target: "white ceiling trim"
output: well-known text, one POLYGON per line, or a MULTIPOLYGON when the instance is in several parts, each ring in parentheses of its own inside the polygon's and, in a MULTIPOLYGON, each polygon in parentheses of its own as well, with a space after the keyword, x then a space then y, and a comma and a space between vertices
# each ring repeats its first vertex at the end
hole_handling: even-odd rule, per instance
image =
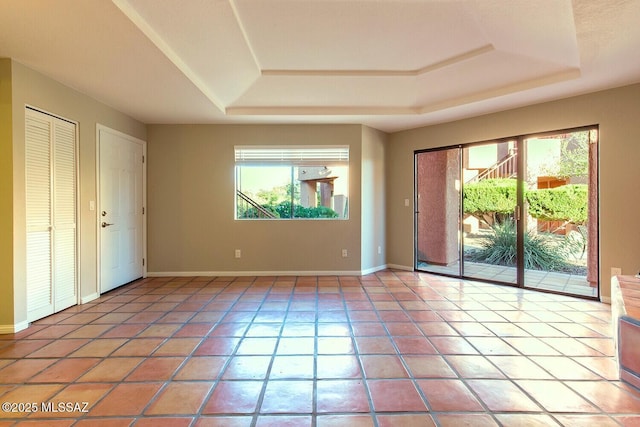
POLYGON ((228 107, 226 113, 231 116, 251 115, 274 116, 306 116, 321 115, 344 116, 369 115, 412 115, 419 114, 419 108, 403 107, 353 107, 331 106, 315 106, 311 107, 305 106, 289 106, 285 107, 261 106, 252 107, 250 106, 242 106, 238 107, 228 107))
POLYGON ((550 85, 561 82, 579 78, 582 73, 577 68, 550 74, 545 76, 486 90, 439 102, 423 106, 417 109, 417 114, 424 114, 455 107, 495 98, 510 94, 550 85))
POLYGON ((171 47, 155 29, 148 23, 144 17, 140 15, 133 5, 127 0, 111 0, 151 41, 185 76, 188 79, 223 113, 225 110, 225 105, 201 78, 190 67, 181 57, 178 53, 174 51, 171 47))
POLYGON ((261 75, 266 76, 325 76, 338 77, 342 76, 357 77, 371 77, 418 76, 450 66, 459 64, 463 62, 485 54, 494 51, 495 48, 491 43, 480 47, 446 59, 419 69, 411 70, 314 70, 305 69, 303 70, 261 70, 261 75))
POLYGON ((229 0, 229 3, 238 26, 243 37, 245 43, 256 66, 260 71, 262 68, 258 59, 256 53, 250 40, 247 31, 243 22, 240 16, 237 5, 235 0, 229 0))
POLYGON ((572 69, 541 77, 486 90, 439 102, 415 107, 378 107, 356 106, 351 107, 337 106, 289 106, 285 107, 271 106, 249 106, 227 107, 226 114, 232 116, 252 115, 265 116, 296 116, 329 115, 345 116, 364 115, 420 115, 498 97, 516 92, 524 91, 573 79, 579 78, 581 74, 579 69, 572 69))

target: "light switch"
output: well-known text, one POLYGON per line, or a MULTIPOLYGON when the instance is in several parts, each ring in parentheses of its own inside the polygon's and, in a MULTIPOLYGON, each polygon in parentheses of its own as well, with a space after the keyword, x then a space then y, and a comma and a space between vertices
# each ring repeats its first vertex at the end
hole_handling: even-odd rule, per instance
POLYGON ((405 198, 404 201, 404 205, 405 207, 409 207, 410 205, 410 200, 407 198, 405 198))
POLYGON ((90 201, 89 203, 89 207, 90 211, 94 211, 95 209, 95 201, 90 201))

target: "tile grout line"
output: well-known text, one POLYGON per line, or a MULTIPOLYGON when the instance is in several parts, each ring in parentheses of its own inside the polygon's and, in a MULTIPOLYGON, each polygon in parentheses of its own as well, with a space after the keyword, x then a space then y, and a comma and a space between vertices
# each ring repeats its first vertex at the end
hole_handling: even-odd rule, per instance
MULTIPOLYGON (((343 296, 342 300, 349 327, 351 341, 353 346, 355 358, 357 360, 361 375, 363 385, 367 398, 367 402, 369 406, 369 414, 373 421, 373 427, 379 427, 379 423, 375 408, 371 391, 368 382, 368 378, 366 374, 360 353, 355 337, 352 320, 348 306, 344 298, 344 293, 340 286, 341 293, 343 296)), ((371 300, 363 285, 361 280, 359 280, 359 284, 372 307, 375 309, 371 300)))
MULTIPOLYGON (((438 417, 448 415, 486 414, 499 424, 503 415, 545 416, 561 424, 564 417, 576 414, 586 418, 590 416, 603 416, 618 424, 622 417, 634 415, 621 406, 613 406, 623 412, 606 412, 593 393, 586 395, 580 383, 601 387, 603 385, 616 389, 630 400, 627 406, 640 403, 639 397, 626 388, 618 380, 608 380, 607 365, 594 365, 612 359, 607 352, 606 341, 584 341, 592 335, 586 331, 593 331, 595 337, 607 338, 599 324, 607 324, 607 317, 598 305, 591 308, 590 302, 581 303, 560 298, 560 302, 554 302, 554 296, 530 294, 527 291, 515 293, 509 291, 493 295, 487 292, 490 288, 477 286, 471 281, 460 281, 452 286, 438 280, 431 282, 426 274, 424 277, 416 273, 386 271, 366 278, 358 278, 356 286, 348 278, 335 277, 335 282, 314 275, 313 295, 314 302, 313 379, 312 380, 311 414, 303 413, 294 415, 310 416, 315 427, 318 416, 344 416, 366 414, 371 417, 375 426, 378 426, 378 416, 398 415, 396 411, 375 411, 362 356, 389 355, 398 358, 409 379, 429 412, 403 412, 403 414, 427 414, 437 426, 443 423, 438 417), (447 356, 465 356, 466 353, 443 353, 431 341, 431 337, 440 335, 429 334, 418 325, 431 321, 420 322, 412 315, 411 302, 413 299, 406 299, 405 290, 435 313, 448 310, 428 305, 433 300, 428 299, 431 291, 443 299, 457 306, 456 312, 486 311, 475 307, 472 302, 485 306, 488 316, 489 311, 504 318, 505 322, 497 322, 516 326, 519 323, 526 326, 535 322, 510 320, 512 317, 504 317, 510 311, 515 312, 520 309, 513 302, 522 299, 526 305, 534 307, 532 314, 536 316, 536 321, 572 338, 571 344, 576 346, 572 351, 568 345, 542 331, 530 333, 529 330, 522 330, 532 339, 551 348, 557 356, 547 356, 577 363, 598 379, 562 379, 546 368, 539 356, 518 344, 516 348, 517 340, 506 341, 509 337, 490 330, 490 337, 497 338, 516 353, 514 356, 532 364, 550 377, 539 379, 506 375, 506 365, 496 364, 498 359, 488 359, 493 353, 481 351, 481 341, 470 340, 475 332, 467 333, 456 328, 456 321, 441 317, 441 323, 456 333, 456 335, 441 335, 458 337, 540 409, 534 411, 490 411, 482 399, 466 382, 476 378, 461 375, 447 356), (406 335, 392 334, 392 325, 406 322, 415 328, 414 332, 431 344, 436 352, 432 355, 440 358, 456 376, 485 411, 432 411, 431 404, 417 382, 419 379, 410 368, 405 358, 408 354, 400 352, 394 338, 406 335), (332 328, 344 323, 348 328, 348 335, 360 374, 369 406, 369 413, 348 412, 327 412, 318 415, 320 338, 327 336, 327 343, 330 339, 341 337, 338 330, 333 331, 332 328), (538 402, 535 396, 538 392, 531 394, 525 389, 526 381, 548 381, 549 384, 559 384, 570 389, 577 396, 599 411, 592 413, 551 411, 538 402), (362 337, 383 338, 389 341, 394 354, 389 354, 389 349, 380 353, 361 353, 355 327, 358 322, 364 327, 378 325, 383 329, 379 332, 369 328, 362 337), (563 325, 574 325, 579 319, 586 318, 586 325, 582 336, 568 333, 563 325), (491 301, 505 302, 515 308, 499 314, 500 310, 486 304, 491 301), (456 287, 466 286, 467 294, 458 296, 456 287), (556 313, 566 320, 554 319, 544 313, 556 313), (593 314, 593 322, 579 313, 593 314), (399 310, 392 309, 387 302, 393 302, 399 310), (338 312, 344 313, 345 320, 339 320, 338 312), (375 314, 369 321, 367 313, 375 314), (368 307, 357 302, 367 301, 368 307), (407 319, 403 320, 398 317, 401 314, 407 319), (337 312, 324 316, 334 310, 337 312), (359 311, 361 315, 353 317, 359 311)), ((268 384, 290 380, 287 377, 270 379, 289 317, 296 312, 291 310, 295 302, 300 301, 299 307, 303 313, 307 295, 308 277, 297 276, 293 284, 286 285, 288 292, 279 292, 274 278, 265 289, 265 283, 256 278, 216 282, 216 277, 200 284, 195 278, 176 281, 172 284, 173 278, 154 284, 151 280, 138 283, 82 310, 75 308, 72 312, 61 314, 35 326, 41 326, 31 334, 24 334, 24 339, 8 339, 6 342, 34 344, 33 349, 26 346, 20 351, 25 353, 25 357, 9 351, 4 351, 8 357, 0 360, 0 370, 11 369, 19 360, 38 360, 51 359, 55 361, 30 376, 27 381, 45 372, 47 369, 64 360, 97 359, 88 370, 78 371, 79 375, 72 382, 42 383, 42 385, 63 386, 53 393, 52 397, 63 395, 72 385, 91 384, 92 382, 77 382, 104 361, 138 357, 138 362, 122 375, 119 381, 98 381, 111 386, 94 404, 93 407, 105 400, 119 384, 137 384, 141 382, 125 382, 149 357, 158 361, 165 358, 182 357, 181 363, 170 372, 170 378, 163 380, 162 386, 151 396, 139 414, 130 416, 108 416, 110 419, 133 418, 134 422, 145 418, 158 419, 168 416, 190 417, 190 424, 195 424, 199 416, 209 418, 201 413, 234 358, 242 343, 251 338, 274 338, 274 345, 268 356, 270 358, 261 387, 259 400, 252 416, 251 426, 259 424, 259 417, 284 415, 275 412, 260 412, 268 384), (185 415, 180 414, 158 415, 144 413, 157 402, 187 363, 196 357, 195 354, 207 339, 216 337, 234 343, 228 354, 214 357, 225 358, 206 394, 201 396, 198 414, 185 415), (157 318, 142 323, 118 323, 116 318, 110 323, 92 323, 111 313, 95 306, 101 304, 119 304, 112 312, 128 313, 127 310, 118 311, 127 305, 149 296, 149 305, 145 309, 156 308, 156 311, 148 310, 151 313, 160 313, 157 318), (139 335, 150 326, 178 325, 177 328, 160 337, 160 341, 153 349, 149 349, 146 356, 125 355, 111 356, 129 342, 139 338, 139 335), (87 325, 110 325, 100 332, 100 328, 95 328, 97 335, 91 337, 68 337, 84 326, 81 325, 54 339, 38 339, 38 336, 46 337, 47 329, 54 335, 65 328, 56 328, 57 325, 79 325, 73 322, 73 316, 101 313, 87 325), (260 311, 286 300, 284 317, 279 321, 278 334, 267 328, 263 332, 257 327, 252 335, 252 327, 271 324, 260 316, 260 311), (29 357, 58 340, 66 341, 86 339, 86 342, 62 356, 48 357, 46 351, 42 351, 42 357, 29 357), (174 357, 173 353, 158 353, 163 345, 174 339, 198 338, 199 342, 188 352, 174 357), (144 325, 144 328, 129 337, 102 337, 121 324, 144 325), (199 313, 225 313, 212 322, 208 332, 201 332, 197 325, 210 321, 192 322, 199 313), (101 340, 124 339, 121 344, 98 356, 91 355, 100 353, 101 340), (224 325, 237 325, 243 328, 240 336, 234 327, 229 327, 224 334, 217 337, 213 332, 224 325), (82 357, 71 356, 94 343, 97 349, 88 351, 82 357), (251 320, 243 320, 241 315, 236 318, 229 317, 234 313, 251 313, 251 320), (223 286, 217 292, 209 294, 205 289, 209 286, 223 286), (242 306, 242 311, 234 311, 233 308, 243 304, 243 297, 246 296, 247 306, 242 306), (183 329, 198 336, 178 335, 183 329), (260 304, 253 309, 250 303, 259 298, 260 304), (219 296, 219 307, 213 306, 206 310, 219 296), (302 292, 296 293, 296 287, 303 286, 302 292), (173 314, 175 308, 182 306, 182 309, 173 314), (39 346, 36 341, 49 341, 39 346), (12 362, 3 365, 1 362, 9 360, 12 362), (134 299, 125 302, 125 296, 134 299), (198 309, 190 309, 199 303, 198 309), (184 329, 193 324, 193 329, 184 329), (223 322, 228 316, 230 322, 223 322), (221 306, 227 304, 223 312, 221 306)), ((472 313, 470 320, 462 320, 457 323, 463 326, 464 323, 482 325, 485 313, 478 313, 480 319, 472 313)), ((74 419, 64 418, 76 423, 84 419, 98 419, 90 413, 74 419)), ((8 384, 11 388, 2 390, 1 394, 9 396, 20 384, 8 384)), ((307 323, 305 315, 291 317, 293 323, 307 323)), ((0 340, 0 359, 4 350, 12 345, 0 340)), ((303 328, 287 338, 304 338, 303 328)), ((226 415, 216 413, 208 414, 216 417, 226 415)), ((424 378, 446 380, 447 377, 424 378)), ((40 383, 24 383, 23 385, 41 385, 40 383)), ((335 355, 347 355, 344 350, 335 355)), ((194 380, 195 382, 209 381, 208 379, 194 380)), ((391 379, 404 380, 396 375, 391 379)), ((308 381, 305 377, 297 381, 308 381)))

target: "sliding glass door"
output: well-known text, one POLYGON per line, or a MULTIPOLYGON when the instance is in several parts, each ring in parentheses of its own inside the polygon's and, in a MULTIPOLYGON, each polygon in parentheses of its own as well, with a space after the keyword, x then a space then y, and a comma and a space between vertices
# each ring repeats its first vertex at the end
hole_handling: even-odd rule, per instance
POLYGON ((416 213, 415 218, 415 269, 422 271, 590 297, 598 297, 597 208, 597 127, 580 129, 415 152, 416 213))
POLYGON ((524 233, 524 286, 576 295, 597 297, 598 268, 597 171, 597 131, 594 127, 581 130, 569 131, 528 137, 523 141, 527 172, 524 182, 524 213, 522 218, 524 233))
POLYGON ((460 148, 446 149, 417 153, 415 158, 416 166, 416 252, 417 268, 421 270, 452 275, 461 275, 460 220, 461 192, 460 194, 461 155, 460 148))
POLYGON ((516 227, 517 190, 518 174, 517 142, 513 140, 469 145, 463 148, 463 201, 462 206, 464 275, 468 277, 512 284, 517 284, 518 249, 516 227))

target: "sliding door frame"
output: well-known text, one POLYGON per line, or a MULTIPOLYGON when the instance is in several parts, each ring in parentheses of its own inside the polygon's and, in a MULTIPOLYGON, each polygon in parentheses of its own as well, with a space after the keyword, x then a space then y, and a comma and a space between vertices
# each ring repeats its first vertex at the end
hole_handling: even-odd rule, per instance
POLYGON ((530 289, 548 293, 566 295, 585 299, 600 300, 601 287, 600 282, 600 227, 599 220, 600 216, 599 189, 600 185, 599 168, 599 154, 596 159, 596 175, 595 180, 597 188, 597 210, 595 231, 597 235, 596 257, 597 261, 596 270, 596 275, 598 279, 596 296, 577 295, 551 289, 527 287, 525 283, 525 244, 524 239, 526 223, 523 216, 527 214, 525 207, 524 193, 526 182, 527 165, 526 140, 567 133, 573 133, 583 131, 593 131, 597 132, 598 137, 594 144, 600 144, 599 126, 595 124, 571 128, 527 134, 503 138, 415 150, 414 157, 414 271, 467 280, 473 280, 515 287, 523 289, 530 289), (515 140, 517 155, 517 197, 515 217, 517 239, 516 240, 516 254, 517 258, 516 269, 516 282, 512 283, 472 277, 465 274, 464 252, 463 211, 463 191, 464 185, 463 174, 464 164, 463 160, 465 148, 484 145, 493 143, 497 144, 515 140), (418 225, 419 205, 418 170, 418 154, 445 150, 458 149, 460 159, 458 176, 460 183, 459 194, 458 231, 459 235, 458 242, 459 263, 457 275, 452 273, 427 271, 418 268, 419 259, 418 254, 418 225))
MULTIPOLYGON (((419 221, 418 217, 420 206, 418 188, 418 167, 417 156, 422 153, 442 151, 454 149, 458 149, 458 157, 460 166, 458 176, 461 178, 463 157, 463 145, 458 144, 456 145, 418 150, 414 151, 414 271, 422 271, 417 268, 419 260, 418 236, 419 228, 419 221)), ((463 241, 464 235, 460 233, 463 216, 462 209, 459 209, 458 216, 458 233, 459 237, 458 242, 458 255, 459 261, 458 270, 458 274, 438 273, 437 274, 450 277, 463 277, 463 262, 464 248, 463 241)), ((461 188, 458 194, 458 206, 462 207, 462 193, 461 188)))

